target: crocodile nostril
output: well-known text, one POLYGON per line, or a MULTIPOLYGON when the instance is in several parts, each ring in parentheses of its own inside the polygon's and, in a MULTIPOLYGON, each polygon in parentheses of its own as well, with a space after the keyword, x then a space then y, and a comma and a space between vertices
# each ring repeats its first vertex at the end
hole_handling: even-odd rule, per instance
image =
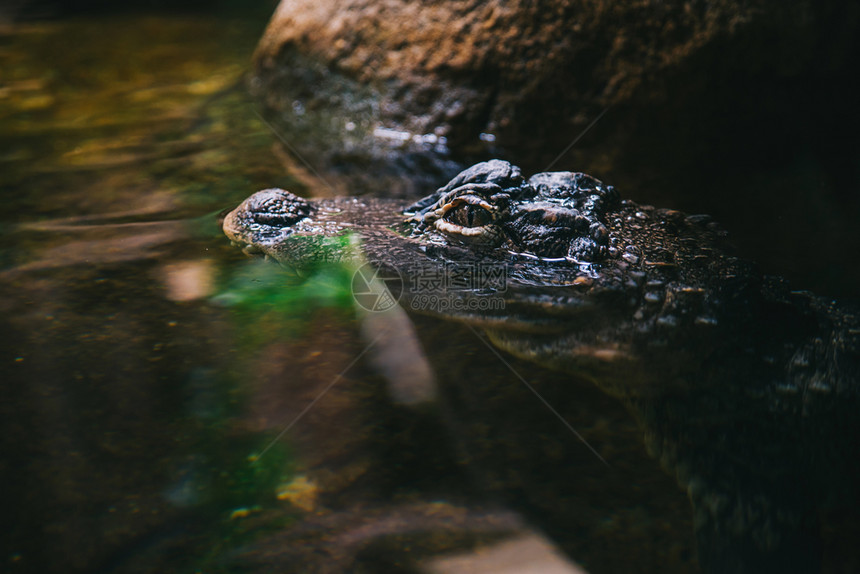
POLYGON ((310 202, 291 193, 280 189, 269 189, 258 192, 248 206, 248 212, 255 223, 275 227, 283 227, 292 225, 310 216, 314 210, 310 202))
POLYGON ((253 218, 256 223, 280 227, 292 225, 307 217, 310 213, 304 213, 297 210, 286 212, 253 212, 253 218))

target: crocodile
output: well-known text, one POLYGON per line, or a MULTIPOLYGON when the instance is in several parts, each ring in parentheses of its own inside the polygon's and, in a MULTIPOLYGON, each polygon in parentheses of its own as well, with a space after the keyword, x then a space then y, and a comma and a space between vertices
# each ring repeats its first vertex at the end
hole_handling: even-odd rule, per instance
POLYGON ((598 388, 623 402, 641 426, 648 450, 686 491, 691 502, 699 563, 704 572, 818 572, 822 563, 822 508, 848 507, 856 525, 860 467, 860 322, 857 315, 831 300, 792 289, 784 279, 761 273, 753 263, 734 256, 725 231, 709 217, 637 204, 588 174, 571 172, 538 173, 527 178, 509 162, 494 160, 471 166, 435 192, 416 202, 367 198, 305 199, 278 188, 258 191, 224 218, 225 235, 251 253, 263 254, 292 267, 320 259, 356 258, 372 265, 386 282, 405 309, 458 321, 481 331, 498 349, 540 365, 592 381, 598 388), (356 240, 332 242, 345 234, 356 240))

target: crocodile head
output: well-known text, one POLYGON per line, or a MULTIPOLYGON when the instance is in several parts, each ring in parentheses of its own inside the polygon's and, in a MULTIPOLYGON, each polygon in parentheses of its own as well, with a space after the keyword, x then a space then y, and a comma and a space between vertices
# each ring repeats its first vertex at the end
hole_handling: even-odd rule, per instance
MULTIPOLYGON (((267 253, 282 261, 300 264, 314 255, 297 252, 291 257, 284 253, 284 245, 312 237, 329 236, 348 230, 367 232, 373 227, 397 225, 400 235, 410 241, 433 245, 436 253, 448 246, 451 251, 466 248, 486 258, 501 261, 509 254, 558 262, 569 261, 593 263, 608 255, 609 235, 605 221, 611 209, 618 204, 618 196, 614 189, 585 174, 564 172, 537 174, 526 182, 518 168, 502 161, 494 160, 478 164, 461 173, 441 189, 409 206, 399 206, 395 203, 352 199, 325 201, 306 200, 279 189, 264 190, 250 197, 226 218, 223 229, 231 239, 246 246, 246 251, 267 253)), ((394 267, 410 263, 391 261, 394 267)))
POLYGON ((512 164, 494 159, 468 168, 439 190, 412 204, 364 198, 304 199, 277 188, 255 193, 225 218, 224 232, 249 252, 262 253, 289 265, 302 265, 311 260, 361 257, 387 277, 399 277, 394 294, 407 309, 446 316, 482 328, 499 347, 542 364, 590 376, 612 394, 631 395, 647 389, 659 378, 662 389, 675 377, 700 367, 709 340, 732 305, 743 298, 754 275, 746 264, 724 254, 722 233, 708 218, 622 201, 615 189, 586 174, 569 172, 538 173, 527 179, 512 164), (360 241, 334 241, 345 234, 360 241), (687 358, 683 349, 697 349, 687 358))

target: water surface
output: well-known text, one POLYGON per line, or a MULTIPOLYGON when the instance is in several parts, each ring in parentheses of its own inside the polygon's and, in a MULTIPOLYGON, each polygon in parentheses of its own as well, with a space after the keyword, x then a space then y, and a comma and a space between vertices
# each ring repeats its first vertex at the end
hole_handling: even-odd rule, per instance
POLYGON ((244 259, 223 240, 216 215, 252 190, 269 185, 294 186, 271 151, 272 136, 258 121, 243 88, 243 75, 261 27, 259 22, 198 18, 130 17, 19 24, 0 35, 0 187, 4 204, 0 221, 0 286, 2 313, 0 369, 4 399, 0 411, 5 534, 0 540, 3 571, 53 572, 136 571, 184 571, 207 562, 220 543, 242 529, 229 519, 234 511, 276 500, 276 486, 292 479, 284 448, 279 444, 261 465, 250 466, 247 459, 266 437, 267 423, 250 419, 243 407, 248 392, 240 385, 252 367, 236 357, 254 356, 253 340, 244 341, 242 319, 211 301, 244 259))

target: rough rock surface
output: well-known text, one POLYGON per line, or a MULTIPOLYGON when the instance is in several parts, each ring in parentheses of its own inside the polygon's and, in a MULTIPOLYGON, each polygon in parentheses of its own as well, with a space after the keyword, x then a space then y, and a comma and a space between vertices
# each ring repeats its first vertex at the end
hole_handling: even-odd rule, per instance
POLYGON ((337 174, 359 175, 375 171, 364 183, 376 192, 412 191, 429 179, 438 186, 467 161, 491 152, 513 158, 530 172, 544 170, 603 110, 612 109, 598 131, 577 144, 574 154, 560 158, 558 167, 605 173, 622 156, 629 165, 641 165, 670 152, 674 163, 702 162, 713 153, 714 133, 735 129, 740 137, 724 142, 728 158, 740 148, 761 153, 760 159, 775 155, 810 126, 826 129, 821 116, 846 103, 836 89, 825 98, 830 105, 822 111, 820 94, 839 83, 857 48, 853 35, 860 9, 831 2, 794 2, 790 7, 774 1, 640 1, 620 3, 582 0, 516 1, 290 0, 280 4, 259 47, 253 86, 291 147, 337 188, 337 174), (625 146, 633 141, 636 154, 625 146))

